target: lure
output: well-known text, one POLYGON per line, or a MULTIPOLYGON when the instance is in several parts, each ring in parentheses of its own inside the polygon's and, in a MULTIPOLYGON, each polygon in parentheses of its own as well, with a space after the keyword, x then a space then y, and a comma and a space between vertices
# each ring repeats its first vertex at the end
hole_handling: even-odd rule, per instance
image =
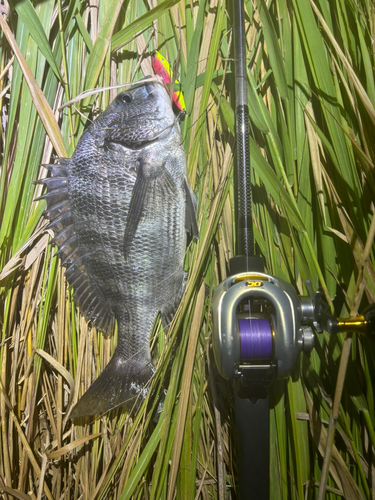
MULTIPOLYGON (((152 66, 155 73, 161 77, 166 84, 170 84, 173 78, 173 74, 171 70, 168 62, 159 52, 155 50, 152 55, 152 66)), ((180 119, 183 120, 186 114, 186 107, 182 91, 174 91, 173 96, 173 101, 176 106, 180 112, 180 119)), ((179 80, 175 80, 175 84, 179 84, 179 80)))

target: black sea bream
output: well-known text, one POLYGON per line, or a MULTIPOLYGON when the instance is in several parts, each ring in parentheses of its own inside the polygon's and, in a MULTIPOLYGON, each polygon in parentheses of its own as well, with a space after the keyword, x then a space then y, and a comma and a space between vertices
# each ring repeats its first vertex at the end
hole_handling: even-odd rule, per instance
POLYGON ((170 321, 181 299, 185 287, 184 258, 186 247, 186 231, 198 237, 195 208, 196 198, 186 180, 186 162, 178 122, 172 110, 169 96, 161 83, 145 79, 120 94, 83 134, 71 159, 59 160, 59 165, 48 165, 52 177, 42 181, 47 187, 47 194, 40 198, 47 200, 47 209, 62 265, 66 266, 66 276, 84 315, 103 331, 110 331, 114 317, 118 323, 118 344, 113 356, 105 369, 78 402, 70 416, 74 418, 102 413, 119 406, 138 407, 148 392, 147 386, 153 372, 149 342, 155 321, 159 312, 165 324, 170 321))

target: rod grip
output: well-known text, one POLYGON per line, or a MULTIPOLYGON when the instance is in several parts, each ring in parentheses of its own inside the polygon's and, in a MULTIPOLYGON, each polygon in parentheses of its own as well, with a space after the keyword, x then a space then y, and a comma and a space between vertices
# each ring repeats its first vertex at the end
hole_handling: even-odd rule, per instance
POLYGON ((269 500, 269 400, 268 396, 264 399, 259 399, 254 403, 247 399, 240 398, 237 391, 235 391, 236 434, 237 438, 239 468, 238 468, 240 499, 245 500, 250 498, 258 500, 269 500))

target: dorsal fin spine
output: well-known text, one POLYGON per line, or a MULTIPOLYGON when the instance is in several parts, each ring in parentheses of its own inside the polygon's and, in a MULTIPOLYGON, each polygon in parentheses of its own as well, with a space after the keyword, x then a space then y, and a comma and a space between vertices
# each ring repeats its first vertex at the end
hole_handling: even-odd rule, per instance
POLYGON ((103 296, 99 288, 89 275, 85 265, 85 256, 81 255, 70 206, 69 195, 69 179, 70 159, 58 159, 58 164, 42 165, 50 171, 50 177, 36 181, 37 184, 44 184, 48 191, 34 201, 45 200, 48 208, 42 213, 50 218, 50 222, 46 229, 52 229, 54 236, 50 244, 56 244, 58 249, 55 255, 59 256, 62 265, 66 266, 65 275, 70 286, 74 286, 74 297, 80 305, 82 313, 100 329, 105 332, 113 325, 113 313, 110 306, 103 296))

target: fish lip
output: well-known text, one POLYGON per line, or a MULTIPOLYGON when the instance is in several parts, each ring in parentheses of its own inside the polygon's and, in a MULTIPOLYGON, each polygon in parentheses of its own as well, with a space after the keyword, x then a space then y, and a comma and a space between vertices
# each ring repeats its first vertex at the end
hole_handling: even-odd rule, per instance
POLYGON ((107 144, 114 144, 122 146, 124 149, 134 151, 138 151, 148 146, 151 146, 156 143, 160 141, 159 137, 156 138, 148 141, 145 141, 137 143, 128 143, 124 141, 117 141, 115 140, 107 141, 107 144))
POLYGON ((116 144, 121 146, 127 150, 137 151, 143 149, 161 141, 167 137, 172 133, 176 123, 172 123, 172 124, 166 127, 159 132, 155 138, 147 140, 132 143, 120 140, 108 140, 106 144, 116 144))
POLYGON ((160 96, 165 96, 162 94, 166 94, 162 90, 166 90, 165 85, 161 78, 157 75, 155 76, 147 75, 141 80, 137 82, 136 82, 128 89, 129 91, 134 90, 141 87, 145 87, 146 90, 149 95, 155 94, 155 89, 161 89, 160 96))
POLYGON ((153 77, 146 76, 143 80, 137 83, 142 83, 146 88, 148 95, 157 95, 159 99, 163 100, 169 106, 171 100, 169 95, 168 90, 163 80, 157 75, 153 77), (149 78, 152 80, 148 82, 149 78))

